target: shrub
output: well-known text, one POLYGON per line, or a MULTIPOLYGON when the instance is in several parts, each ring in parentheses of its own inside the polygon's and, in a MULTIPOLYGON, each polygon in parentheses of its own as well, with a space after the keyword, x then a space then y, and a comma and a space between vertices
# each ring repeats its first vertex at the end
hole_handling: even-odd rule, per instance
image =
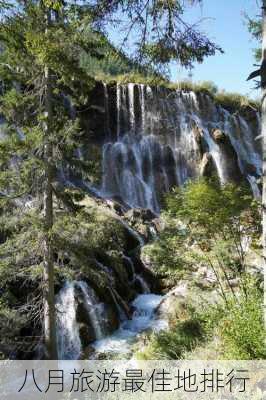
POLYGON ((219 332, 224 343, 225 357, 227 359, 265 359, 266 355, 265 340, 265 333, 263 317, 263 300, 261 292, 254 281, 251 281, 246 284, 245 290, 237 301, 233 300, 230 304, 228 311, 219 326, 219 332))
POLYGON ((217 263, 219 268, 222 268, 222 274, 226 274, 225 269, 229 269, 236 273, 244 271, 246 267, 246 251, 248 250, 243 248, 242 243, 245 237, 257 238, 260 234, 261 227, 259 223, 258 204, 253 202, 251 195, 249 195, 246 187, 237 187, 231 184, 220 186, 216 180, 209 180, 202 178, 195 181, 190 181, 184 187, 176 189, 171 193, 166 196, 166 213, 176 220, 181 220, 186 228, 182 230, 187 236, 188 240, 193 244, 193 248, 183 246, 182 253, 196 254, 197 259, 201 256, 205 263, 207 262, 212 269, 217 263))
POLYGON ((259 108, 259 105, 254 101, 249 98, 249 97, 241 95, 237 93, 228 93, 224 91, 221 91, 215 95, 215 101, 223 107, 228 109, 231 111, 237 110, 247 106, 251 106, 257 109, 259 108))

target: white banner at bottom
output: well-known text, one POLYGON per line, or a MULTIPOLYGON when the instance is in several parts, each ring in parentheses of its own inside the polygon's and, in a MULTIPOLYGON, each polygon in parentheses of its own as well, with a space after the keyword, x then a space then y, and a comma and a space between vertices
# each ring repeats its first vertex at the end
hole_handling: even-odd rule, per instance
POLYGON ((65 361, 22 361, 8 360, 0 362, 0 386, 1 400, 56 400, 115 399, 141 400, 152 399, 156 400, 173 399, 178 400, 192 399, 205 400, 209 399, 238 400, 242 399, 253 400, 261 400, 266 399, 266 361, 227 361, 175 360, 140 361, 136 360, 120 361, 99 360, 65 361))

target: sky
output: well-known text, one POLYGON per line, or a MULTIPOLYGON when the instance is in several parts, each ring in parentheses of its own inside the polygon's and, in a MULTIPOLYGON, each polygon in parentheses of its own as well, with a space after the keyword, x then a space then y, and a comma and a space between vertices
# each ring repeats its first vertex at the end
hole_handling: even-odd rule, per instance
MULTIPOLYGON (((254 88, 254 82, 247 82, 246 80, 250 73, 256 69, 253 65, 255 62, 253 51, 259 44, 253 39, 248 31, 247 24, 244 17, 244 12, 251 17, 258 16, 262 13, 259 5, 261 0, 202 0, 202 5, 190 6, 186 11, 183 19, 189 23, 199 23, 200 30, 224 50, 224 54, 217 53, 216 55, 206 58, 203 63, 194 65, 192 81, 196 82, 201 81, 213 81, 220 90, 225 90, 229 92, 237 92, 255 98, 259 98, 259 91, 254 88)), ((174 63, 170 66, 171 76, 171 80, 175 82, 181 80, 188 78, 188 71, 174 63)), ((115 29, 109 31, 110 37, 114 44, 119 44, 120 32, 115 29)))
MULTIPOLYGON (((196 64, 192 72, 193 74, 192 81, 200 81, 211 80, 221 89, 231 92, 237 92, 255 98, 259 96, 258 90, 254 90, 254 83, 245 81, 248 76, 256 67, 252 66, 255 62, 252 50, 259 45, 252 39, 245 23, 244 13, 246 12, 249 16, 255 16, 260 14, 259 0, 203 0, 202 6, 192 7, 185 13, 186 19, 189 22, 204 20, 201 23, 201 31, 207 34, 207 36, 224 49, 225 54, 218 54, 208 58, 201 64, 196 64)), ((175 64, 171 66, 171 78, 175 81, 183 79, 188 76, 188 72, 182 69, 175 64)))

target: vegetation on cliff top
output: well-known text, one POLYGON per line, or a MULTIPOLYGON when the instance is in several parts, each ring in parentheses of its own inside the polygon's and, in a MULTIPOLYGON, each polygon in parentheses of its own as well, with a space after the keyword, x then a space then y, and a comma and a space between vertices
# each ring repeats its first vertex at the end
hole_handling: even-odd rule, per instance
POLYGON ((89 75, 94 77, 97 81, 103 81, 107 83, 116 83, 125 84, 129 83, 144 84, 152 86, 160 86, 175 90, 193 91, 196 93, 206 93, 213 99, 215 103, 231 111, 239 111, 248 106, 253 108, 259 111, 260 106, 259 102, 248 97, 235 92, 227 92, 223 90, 219 90, 215 83, 208 81, 193 82, 189 80, 185 80, 178 82, 172 82, 168 79, 167 72, 161 73, 157 71, 149 65, 142 65, 129 59, 123 52, 116 49, 104 36, 102 39, 103 43, 102 47, 103 57, 99 59, 91 57, 84 53, 81 54, 81 65, 87 71, 89 75))

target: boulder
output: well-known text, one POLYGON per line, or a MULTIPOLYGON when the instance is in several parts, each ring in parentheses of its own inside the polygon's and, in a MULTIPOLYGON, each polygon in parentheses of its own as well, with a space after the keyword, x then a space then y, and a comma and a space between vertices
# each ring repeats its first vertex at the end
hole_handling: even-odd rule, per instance
POLYGON ((89 344, 96 340, 95 332, 94 332, 93 328, 84 323, 81 323, 79 326, 79 331, 81 343, 83 348, 87 347, 89 344))
POLYGON ((203 155, 200 165, 200 175, 206 177, 210 177, 217 173, 217 169, 214 161, 211 154, 207 152, 203 155))
POLYGON ((217 142, 221 142, 225 141, 226 137, 225 133, 219 129, 214 129, 212 132, 212 136, 215 141, 217 142))
POLYGON ((212 136, 219 147, 221 168, 223 172, 223 177, 225 182, 230 182, 238 184, 243 180, 243 176, 240 170, 237 153, 234 148, 228 135, 227 135, 219 129, 214 129, 212 132, 212 136))
POLYGON ((158 217, 158 218, 153 219, 152 223, 157 233, 157 234, 162 232, 163 231, 165 227, 165 223, 164 223, 163 219, 158 217))
POLYGON ((177 319, 182 320, 187 318, 186 303, 187 305, 186 299, 188 292, 188 287, 186 281, 181 281, 177 287, 176 287, 167 294, 159 305, 156 310, 156 319, 165 319, 169 322, 173 321, 177 319))
POLYGON ((195 122, 192 127, 192 130, 194 134, 195 140, 197 144, 198 150, 200 157, 202 157, 202 156, 207 149, 207 146, 204 137, 203 129, 199 127, 195 122))
POLYGON ((228 281, 231 288, 236 288, 240 286, 240 278, 236 278, 232 279, 228 279, 230 280, 228 281))

